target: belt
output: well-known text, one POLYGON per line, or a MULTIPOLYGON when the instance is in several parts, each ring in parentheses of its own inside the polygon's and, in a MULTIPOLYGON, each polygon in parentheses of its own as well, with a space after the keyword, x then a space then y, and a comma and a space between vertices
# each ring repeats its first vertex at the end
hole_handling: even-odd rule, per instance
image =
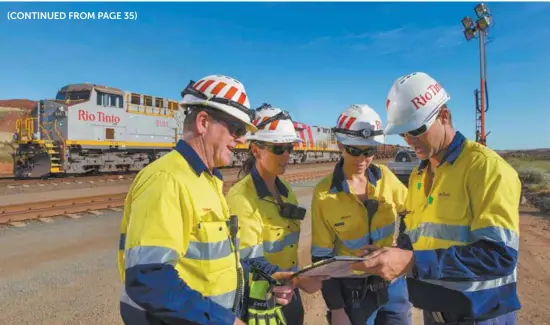
POLYGON ((463 325, 473 325, 476 323, 473 319, 469 318, 457 317, 458 316, 452 314, 435 311, 425 311, 431 316, 433 323, 442 324, 454 324, 458 322, 463 325))
POLYGON ((428 312, 430 313, 432 318, 435 323, 439 323, 443 324, 447 323, 444 316, 443 317, 443 313, 439 312, 428 312))

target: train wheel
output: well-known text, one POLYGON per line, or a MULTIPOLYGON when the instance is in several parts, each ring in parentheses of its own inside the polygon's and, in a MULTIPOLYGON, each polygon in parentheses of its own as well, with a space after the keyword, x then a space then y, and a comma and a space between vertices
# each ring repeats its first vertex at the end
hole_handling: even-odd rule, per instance
POLYGON ((408 153, 404 153, 402 152, 397 155, 395 160, 398 162, 411 162, 412 160, 409 154, 408 153))

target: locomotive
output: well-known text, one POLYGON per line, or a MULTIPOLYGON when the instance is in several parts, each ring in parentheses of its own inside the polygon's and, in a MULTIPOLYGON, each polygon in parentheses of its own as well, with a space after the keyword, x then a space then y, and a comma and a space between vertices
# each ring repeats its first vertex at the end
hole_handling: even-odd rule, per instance
MULTIPOLYGON (((17 120, 14 141, 17 145, 14 160, 13 172, 15 177, 42 177, 58 175, 75 175, 97 173, 139 171, 148 164, 172 150, 184 132, 181 127, 184 115, 177 100, 132 92, 97 84, 80 83, 67 85, 58 90, 55 99, 47 99, 38 101, 36 108, 31 111, 30 116, 17 120)), ((295 121, 296 134, 304 141, 295 145, 295 149, 291 156, 291 163, 304 163, 338 161, 340 156, 335 137, 330 128, 310 125, 295 121)), ((248 143, 235 147, 229 167, 240 166, 248 156, 248 143)), ((397 150, 397 146, 386 145, 380 146, 378 156, 382 158, 392 157, 397 150)))

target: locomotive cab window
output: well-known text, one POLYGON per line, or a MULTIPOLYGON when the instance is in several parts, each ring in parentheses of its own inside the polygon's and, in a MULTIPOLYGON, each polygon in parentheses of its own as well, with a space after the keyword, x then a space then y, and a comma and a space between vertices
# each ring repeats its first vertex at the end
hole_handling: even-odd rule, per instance
POLYGON ((123 106, 123 99, 121 95, 109 94, 100 91, 96 91, 97 93, 97 105, 100 106, 117 107, 122 108, 123 106))
POLYGON ((80 90, 76 91, 76 90, 71 91, 61 90, 56 95, 56 100, 89 100, 90 98, 90 90, 80 90))

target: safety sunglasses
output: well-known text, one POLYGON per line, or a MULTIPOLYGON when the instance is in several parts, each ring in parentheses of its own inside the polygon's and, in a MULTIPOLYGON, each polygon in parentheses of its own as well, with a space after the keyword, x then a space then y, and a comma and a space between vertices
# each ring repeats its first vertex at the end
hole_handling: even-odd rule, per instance
POLYGON ((233 120, 228 117, 222 116, 218 114, 211 112, 213 111, 207 110, 208 114, 212 117, 213 120, 226 126, 230 134, 236 138, 239 138, 243 136, 247 133, 246 127, 245 127, 244 123, 239 122, 233 120))
POLYGON ((423 124, 422 126, 414 130, 404 133, 400 133, 399 136, 403 137, 403 138, 407 136, 416 137, 418 137, 427 132, 428 128, 427 124, 423 124))
POLYGON ((414 137, 418 137, 426 133, 433 124, 437 118, 439 114, 439 111, 436 115, 418 128, 404 133, 400 133, 399 136, 403 137, 403 138, 407 136, 414 137))
POLYGON ((351 146, 344 146, 346 152, 350 155, 354 157, 358 157, 361 155, 368 157, 374 156, 375 152, 376 154, 377 148, 375 147, 369 147, 365 149, 361 149, 351 146))
POLYGON ((294 148, 293 144, 277 144, 257 143, 257 144, 260 148, 265 149, 272 153, 276 155, 281 155, 285 153, 286 152, 291 153, 295 149, 294 148))

